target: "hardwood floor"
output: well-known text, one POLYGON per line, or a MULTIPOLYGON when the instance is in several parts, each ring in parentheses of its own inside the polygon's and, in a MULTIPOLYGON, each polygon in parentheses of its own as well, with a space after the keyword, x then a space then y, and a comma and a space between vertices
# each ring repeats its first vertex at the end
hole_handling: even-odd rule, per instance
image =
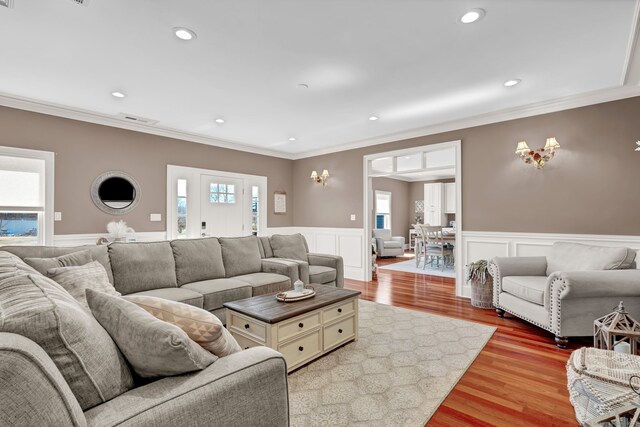
MULTIPOLYGON (((455 279, 394 271, 380 270, 371 283, 345 279, 345 287, 362 291, 361 298, 377 302, 496 326, 497 330, 486 346, 428 423, 433 426, 578 426, 568 395, 565 365, 572 350, 593 343, 588 337, 571 342, 567 350, 556 348, 552 334, 514 317, 498 318, 494 310, 479 309, 472 306, 468 299, 455 297, 455 279)), ((378 265, 401 261, 409 258, 388 259, 378 259, 378 265)))

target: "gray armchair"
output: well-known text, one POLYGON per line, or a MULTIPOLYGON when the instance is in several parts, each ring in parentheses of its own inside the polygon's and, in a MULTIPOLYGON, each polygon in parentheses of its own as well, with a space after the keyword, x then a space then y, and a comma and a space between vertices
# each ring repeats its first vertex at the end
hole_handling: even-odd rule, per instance
POLYGON ((401 236, 392 236, 391 230, 387 229, 373 229, 372 234, 376 245, 377 257, 392 257, 404 255, 405 238, 401 236))
POLYGON ((489 271, 494 281, 493 303, 500 318, 507 312, 530 322, 555 334, 558 347, 565 348, 570 336, 587 336, 593 334, 593 320, 612 312, 622 299, 628 311, 635 317, 640 316, 640 273, 635 264, 636 250, 628 248, 605 247, 561 242, 553 245, 547 257, 497 257, 489 262, 489 271))

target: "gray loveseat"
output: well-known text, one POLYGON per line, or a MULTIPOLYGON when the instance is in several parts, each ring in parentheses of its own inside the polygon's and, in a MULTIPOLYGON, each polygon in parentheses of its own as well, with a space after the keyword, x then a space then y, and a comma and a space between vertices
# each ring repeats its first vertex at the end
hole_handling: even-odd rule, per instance
POLYGON ((489 262, 489 271, 494 281, 493 301, 499 316, 503 317, 506 311, 555 334, 557 346, 565 348, 570 336, 587 336, 593 334, 593 321, 613 311, 622 299, 627 310, 637 319, 640 314, 640 271, 635 268, 636 251, 631 248, 594 246, 575 243, 559 242, 553 245, 548 256, 532 257, 497 257, 489 262))
MULTIPOLYGON (((265 347, 252 348, 221 358, 202 371, 161 379, 148 383, 136 380, 134 387, 89 405, 70 386, 66 379, 75 377, 74 371, 61 371, 48 353, 29 336, 36 334, 43 322, 56 322, 56 310, 74 309, 70 304, 75 303, 70 296, 57 295, 62 302, 58 309, 48 310, 48 318, 40 314, 18 327, 29 329, 23 333, 10 333, 3 322, 21 311, 23 318, 40 309, 23 302, 13 303, 11 293, 5 292, 0 304, 0 425, 143 426, 208 426, 217 425, 288 426, 289 417, 286 363, 280 353, 265 347)), ((288 239, 304 243, 306 258, 293 260, 275 256, 269 238, 250 236, 239 238, 216 238, 76 247, 0 247, 0 292, 4 282, 20 276, 28 278, 40 276, 21 259, 48 258, 89 249, 92 259, 102 264, 115 288, 124 295, 149 295, 183 302, 209 310, 224 321, 225 314, 222 306, 225 302, 288 289, 294 280, 314 278, 326 285, 341 286, 343 282, 342 259, 334 256, 308 254, 303 236, 295 236, 288 239)), ((47 300, 47 291, 38 285, 38 280, 22 279, 36 293, 42 302, 47 300)), ((280 236, 275 252, 283 256, 287 236, 280 236)), ((85 352, 92 352, 91 346, 80 343, 85 352)), ((297 249, 293 254, 299 259, 305 256, 297 249)))

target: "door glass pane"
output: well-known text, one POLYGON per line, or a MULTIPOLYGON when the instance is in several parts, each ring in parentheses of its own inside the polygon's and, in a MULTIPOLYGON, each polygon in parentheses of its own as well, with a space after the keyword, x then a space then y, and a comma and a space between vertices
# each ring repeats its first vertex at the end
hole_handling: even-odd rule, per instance
POLYGON ((177 182, 178 195, 177 200, 177 226, 178 238, 185 238, 187 235, 187 181, 184 179, 178 179, 177 182))
POLYGON ((235 186, 232 184, 228 184, 227 186, 227 190, 226 192, 230 194, 234 194, 235 192, 235 186))
POLYGON ((0 246, 11 245, 38 245, 39 214, 31 212, 27 213, 9 212, 0 212, 0 246))
POLYGON ((259 210, 258 211, 259 203, 259 186, 252 186, 252 199, 251 204, 252 222, 251 226, 252 230, 252 234, 257 235, 258 230, 259 210))
POLYGON ((219 193, 226 193, 226 186, 227 188, 226 184, 219 184, 218 187, 219 193))
POLYGON ((371 171, 374 172, 390 173, 393 172, 393 157, 387 157, 383 158, 376 159, 371 161, 371 171))
POLYGON ((218 191, 218 185, 217 183, 214 183, 210 184, 210 192, 215 193, 219 192, 218 191))
POLYGON ((397 170, 398 172, 414 170, 421 169, 422 167, 422 153, 416 153, 411 155, 403 156, 398 156, 396 159, 397 170))
POLYGON ((211 193, 210 196, 210 202, 213 203, 218 203, 218 194, 216 193, 211 193))
POLYGON ((227 202, 230 203, 235 203, 235 195, 231 194, 228 194, 227 197, 227 202))
POLYGON ((219 196, 219 203, 226 203, 227 201, 227 195, 223 193, 220 193, 219 196))

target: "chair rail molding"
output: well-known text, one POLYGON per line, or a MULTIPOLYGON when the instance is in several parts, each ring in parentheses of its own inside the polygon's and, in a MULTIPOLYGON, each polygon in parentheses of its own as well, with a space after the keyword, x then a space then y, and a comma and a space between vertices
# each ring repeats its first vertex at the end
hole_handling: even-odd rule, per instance
MULTIPOLYGON (((604 235, 577 234, 541 233, 462 231, 462 266, 481 259, 490 259, 497 256, 544 256, 548 254, 551 246, 556 242, 573 242, 593 245, 618 247, 623 246, 637 250, 637 259, 640 259, 640 236, 604 235)), ((462 296, 470 298, 471 290, 465 282, 462 287, 462 296)))

